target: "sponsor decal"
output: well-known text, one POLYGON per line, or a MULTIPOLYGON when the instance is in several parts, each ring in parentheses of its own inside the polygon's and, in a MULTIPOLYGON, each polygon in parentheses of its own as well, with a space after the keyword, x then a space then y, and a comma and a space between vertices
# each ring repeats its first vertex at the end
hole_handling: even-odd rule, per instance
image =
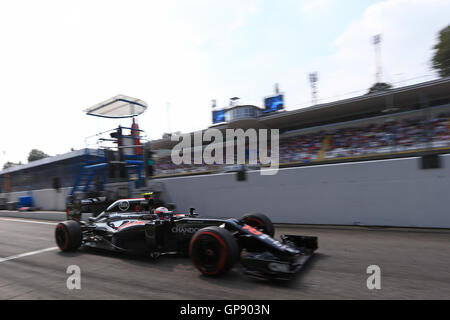
POLYGON ((128 222, 119 227, 118 230, 119 230, 132 226, 139 225, 143 225, 146 223, 142 221, 134 221, 132 222, 128 222))
POLYGON ((170 230, 174 233, 193 233, 197 232, 200 228, 196 227, 186 227, 176 226, 178 227, 174 227, 170 230))
POLYGON ((245 230, 249 230, 248 231, 255 235, 260 235, 263 233, 259 231, 252 227, 248 225, 246 225, 242 228, 245 230))
POLYGON ((119 204, 119 210, 123 211, 127 211, 129 209, 130 205, 128 201, 121 201, 119 204))

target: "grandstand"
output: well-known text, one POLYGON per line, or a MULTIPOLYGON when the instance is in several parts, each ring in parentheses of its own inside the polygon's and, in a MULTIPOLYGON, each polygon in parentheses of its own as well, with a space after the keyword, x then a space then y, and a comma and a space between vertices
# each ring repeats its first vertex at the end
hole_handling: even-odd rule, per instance
MULTIPOLYGON (((280 166, 300 166, 333 162, 341 162, 390 158, 422 155, 430 153, 448 153, 450 149, 450 77, 409 86, 291 111, 280 111, 269 114, 259 112, 260 108, 252 105, 235 105, 228 110, 225 116, 226 122, 210 126, 223 131, 228 128, 263 128, 280 130, 280 166)), ((4 193, 46 189, 72 187, 82 164, 86 162, 86 155, 96 151, 88 149, 75 151, 0 171, 0 195, 4 193)), ((225 165, 188 164, 174 165, 170 158, 171 149, 178 143, 170 140, 169 134, 162 139, 150 141, 150 145, 155 154, 154 176, 162 178, 168 176, 194 174, 204 174, 223 170, 225 165)), ((247 150, 247 155, 253 150, 247 150)))
MULTIPOLYGON (((263 112, 256 112, 257 106, 241 105, 230 108, 225 116, 226 122, 210 127, 224 131, 229 128, 263 128, 280 130, 280 165, 291 166, 343 161, 368 160, 436 153, 447 153, 450 149, 450 77, 418 84, 297 110, 277 112, 266 116, 263 112)), ((224 165, 196 165, 190 164, 174 165, 170 159, 170 150, 178 142, 172 142, 167 135, 164 139, 151 141, 152 149, 158 151, 154 170, 157 176, 213 172, 223 169, 224 165)), ((247 148, 246 155, 253 151, 247 148)))
POLYGON ((92 158, 91 154, 95 153, 93 149, 86 150, 77 150, 64 154, 42 159, 25 164, 19 165, 0 171, 0 193, 5 192, 15 192, 54 188, 72 187, 79 171, 86 160, 86 157, 92 158))

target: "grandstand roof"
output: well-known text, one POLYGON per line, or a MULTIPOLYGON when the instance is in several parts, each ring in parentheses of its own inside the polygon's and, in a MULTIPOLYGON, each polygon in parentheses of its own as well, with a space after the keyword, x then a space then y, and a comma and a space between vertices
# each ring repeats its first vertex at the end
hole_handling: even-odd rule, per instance
MULTIPOLYGON (((38 160, 25 164, 18 165, 4 170, 0 171, 0 175, 13 172, 31 168, 44 165, 49 164, 60 161, 77 157, 85 155, 86 149, 82 149, 80 150, 76 150, 71 152, 42 159, 38 160)), ((89 151, 94 151, 93 149, 89 149, 89 151)))
MULTIPOLYGON (((311 127, 327 123, 346 121, 353 119, 369 117, 385 114, 382 112, 388 107, 396 106, 400 108, 399 112, 403 112, 418 109, 423 106, 425 98, 428 102, 443 99, 442 104, 450 103, 450 77, 439 79, 430 81, 393 89, 386 91, 375 93, 308 107, 290 111, 279 112, 261 117, 243 121, 221 124, 213 127, 222 130, 229 128, 236 128, 238 124, 242 129, 253 128, 277 128, 283 131, 311 127), (259 125, 254 125, 256 121, 259 125)), ((151 141, 152 148, 169 148, 178 142, 173 142, 168 138, 151 141)))
POLYGON ((293 124, 306 126, 315 124, 319 120, 328 120, 339 119, 343 117, 354 116, 375 113, 379 113, 387 107, 392 102, 393 106, 406 107, 415 105, 420 103, 420 93, 426 94, 428 100, 432 100, 442 98, 448 98, 450 90, 450 77, 440 79, 381 92, 356 97, 328 103, 313 106, 291 111, 269 115, 259 120, 269 128, 284 128, 289 127, 293 124))

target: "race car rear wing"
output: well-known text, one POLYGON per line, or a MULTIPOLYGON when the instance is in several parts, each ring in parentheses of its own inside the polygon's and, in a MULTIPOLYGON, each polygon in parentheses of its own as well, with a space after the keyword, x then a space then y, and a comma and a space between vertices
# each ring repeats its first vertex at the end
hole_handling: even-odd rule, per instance
POLYGON ((106 202, 107 198, 105 197, 93 197, 95 198, 90 198, 79 200, 81 201, 81 205, 90 205, 101 204, 105 202, 106 202))

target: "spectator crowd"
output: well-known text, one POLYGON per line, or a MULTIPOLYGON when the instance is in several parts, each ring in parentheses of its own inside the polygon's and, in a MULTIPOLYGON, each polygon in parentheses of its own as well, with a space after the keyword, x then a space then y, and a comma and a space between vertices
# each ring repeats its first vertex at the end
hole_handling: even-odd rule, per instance
MULTIPOLYGON (((279 150, 279 157, 280 163, 308 163, 315 160, 321 160, 369 155, 378 155, 419 150, 430 148, 443 148, 450 147, 450 114, 442 114, 430 120, 422 118, 396 119, 364 125, 345 127, 337 129, 331 129, 305 134, 301 134, 280 139, 279 150)), ((160 175, 189 172, 222 171, 226 165, 187 164, 175 165, 169 156, 155 160, 155 175, 160 175)), ((248 158, 249 151, 247 148, 246 157, 248 158)))

